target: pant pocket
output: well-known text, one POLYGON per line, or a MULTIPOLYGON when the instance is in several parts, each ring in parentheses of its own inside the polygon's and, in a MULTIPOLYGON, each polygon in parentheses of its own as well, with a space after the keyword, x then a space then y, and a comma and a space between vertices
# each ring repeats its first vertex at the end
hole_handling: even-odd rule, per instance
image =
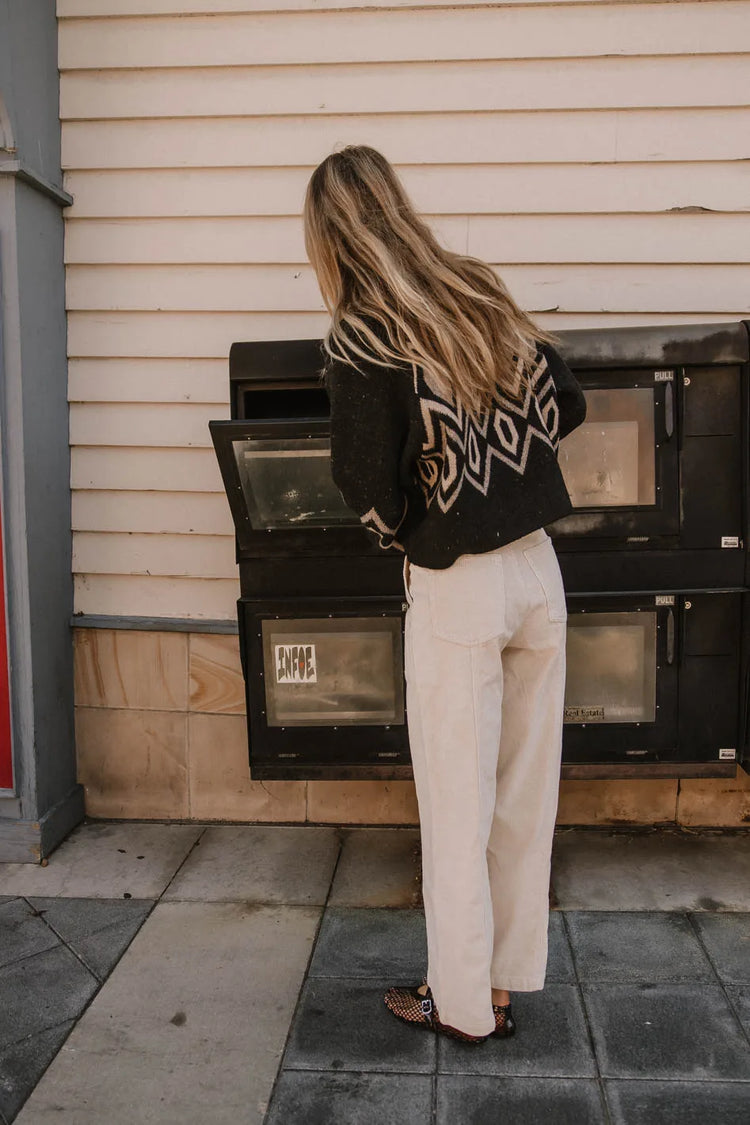
POLYGON ((567 612, 565 592, 559 565, 551 539, 546 540, 524 550, 524 555, 544 596, 550 622, 558 623, 567 621, 567 612))
POLYGON ((503 561, 497 552, 479 555, 463 556, 445 570, 430 570, 428 582, 429 598, 433 633, 437 638, 463 645, 481 644, 501 636, 505 630, 506 606, 503 561))

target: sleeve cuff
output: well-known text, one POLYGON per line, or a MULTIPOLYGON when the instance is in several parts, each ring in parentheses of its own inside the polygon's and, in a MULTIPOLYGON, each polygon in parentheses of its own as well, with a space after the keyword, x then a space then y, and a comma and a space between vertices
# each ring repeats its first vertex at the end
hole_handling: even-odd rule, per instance
POLYGON ((393 546, 402 551, 405 549, 396 539, 396 535, 406 516, 408 507, 408 499, 404 496, 404 505, 402 514, 395 526, 389 526, 383 518, 374 507, 360 517, 363 525, 378 536, 379 544, 384 550, 393 546))

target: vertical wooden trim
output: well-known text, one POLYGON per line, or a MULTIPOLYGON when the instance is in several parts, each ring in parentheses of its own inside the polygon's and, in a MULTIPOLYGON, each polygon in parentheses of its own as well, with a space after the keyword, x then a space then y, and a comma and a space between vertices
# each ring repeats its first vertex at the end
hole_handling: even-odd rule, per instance
MULTIPOLYGON (((12 742, 10 714, 10 692, 9 677, 4 568, 2 534, 0 534, 0 789, 13 789, 13 781, 12 742)), ((2 512, 0 508, 0 528, 2 524, 2 512)))

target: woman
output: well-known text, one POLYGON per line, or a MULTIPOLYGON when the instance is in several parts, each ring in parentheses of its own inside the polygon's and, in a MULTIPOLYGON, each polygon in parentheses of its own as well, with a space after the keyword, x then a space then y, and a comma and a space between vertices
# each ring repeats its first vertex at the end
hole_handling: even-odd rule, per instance
POLYGON ((331 319, 326 345, 333 477, 346 501, 386 549, 403 551, 407 603, 405 649, 408 729, 420 820, 428 964, 421 986, 389 988, 384 1003, 400 1019, 475 1043, 515 1031, 509 992, 541 990, 546 968, 550 854, 558 794, 565 670, 566 603, 558 562, 545 526, 572 509, 557 460, 558 441, 584 420, 586 407, 581 389, 545 334, 519 309, 487 263, 443 249, 414 211, 392 167, 380 153, 366 146, 350 146, 322 161, 309 182, 304 211, 306 247, 331 319))

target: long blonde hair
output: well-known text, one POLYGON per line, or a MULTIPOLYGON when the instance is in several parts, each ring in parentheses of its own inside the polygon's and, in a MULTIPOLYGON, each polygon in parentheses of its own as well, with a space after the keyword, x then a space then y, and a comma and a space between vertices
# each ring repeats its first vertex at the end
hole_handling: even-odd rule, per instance
POLYGON ((474 415, 483 412, 500 393, 516 399, 522 391, 526 369, 536 354, 538 341, 555 342, 555 337, 537 327, 528 315, 517 306, 499 277, 486 262, 444 249, 416 213, 390 162, 372 147, 348 146, 328 156, 313 172, 307 188, 304 209, 305 243, 331 322, 323 345, 329 357, 356 364, 359 358, 385 367, 397 363, 420 367, 427 378, 474 415))

